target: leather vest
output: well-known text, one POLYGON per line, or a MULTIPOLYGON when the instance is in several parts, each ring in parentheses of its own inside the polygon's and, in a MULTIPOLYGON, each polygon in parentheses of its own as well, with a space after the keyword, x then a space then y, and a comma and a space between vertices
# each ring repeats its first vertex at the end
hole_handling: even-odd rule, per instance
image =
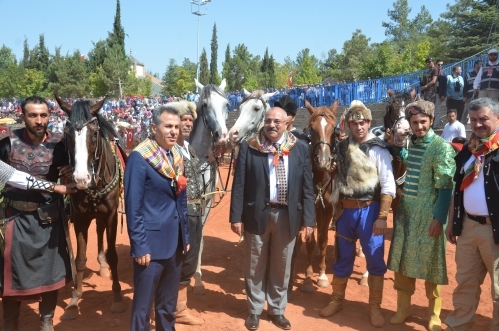
POLYGON ((480 86, 480 90, 493 89, 499 89, 499 64, 498 64, 491 66, 488 62, 482 66, 482 74, 480 86), (492 69, 492 75, 490 76, 488 75, 489 69, 492 69))
MULTIPOLYGON (((186 191, 188 204, 188 214, 191 216, 199 216, 201 213, 202 204, 199 200, 201 199, 203 192, 202 183, 200 183, 200 162, 195 153, 194 149, 189 144, 188 151, 190 155, 190 159, 184 156, 184 174, 186 178, 188 178, 186 191)), ((183 153, 187 153, 184 148, 181 147, 183 153)))

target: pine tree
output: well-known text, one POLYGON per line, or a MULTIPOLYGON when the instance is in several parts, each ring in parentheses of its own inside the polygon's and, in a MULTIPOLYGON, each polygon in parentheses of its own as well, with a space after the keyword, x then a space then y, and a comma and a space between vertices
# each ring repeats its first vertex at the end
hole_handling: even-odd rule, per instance
POLYGON ((211 44, 211 51, 210 72, 209 83, 217 85, 219 85, 219 80, 217 64, 218 58, 218 48, 217 33, 216 24, 215 22, 213 29, 211 44))
POLYGON ((121 23, 120 0, 117 0, 116 11, 115 18, 114 16, 113 31, 109 35, 107 40, 110 48, 118 44, 119 48, 123 55, 127 54, 126 53, 125 48, 125 32, 123 27, 121 23))
POLYGON ((231 57, 230 48, 230 44, 228 44, 225 53, 225 60, 222 65, 223 65, 222 76, 224 78, 227 80, 229 90, 232 90, 231 87, 230 83, 232 79, 231 80, 230 67, 231 57))
POLYGON ((208 68, 207 52, 203 47, 202 53, 200 59, 200 63, 199 82, 204 85, 206 85, 210 83, 210 72, 208 68))
POLYGON ((12 50, 8 47, 4 45, 0 48, 0 72, 7 69, 10 64, 16 64, 16 59, 15 55, 12 50))
POLYGON ((21 63, 21 64, 23 67, 27 67, 29 65, 29 61, 30 51, 27 37, 25 37, 23 45, 23 59, 21 63))

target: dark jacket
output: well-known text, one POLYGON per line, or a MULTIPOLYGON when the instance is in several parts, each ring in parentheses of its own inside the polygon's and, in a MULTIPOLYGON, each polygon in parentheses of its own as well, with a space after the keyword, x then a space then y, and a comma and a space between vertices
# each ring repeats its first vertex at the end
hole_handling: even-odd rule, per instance
MULTIPOLYGON (((499 205, 497 202, 497 198, 499 195, 499 150, 497 150, 485 156, 484 166, 482 170, 484 173, 484 187, 486 198, 486 202, 493 229, 493 236, 495 244, 499 244, 499 205)), ((463 199, 463 192, 459 189, 463 180, 465 171, 464 166, 466 162, 472 155, 468 148, 468 144, 465 144, 460 152, 455 156, 456 166, 456 171, 454 177, 455 184, 454 197, 454 204, 453 231, 453 235, 458 236, 460 235, 463 227, 463 218, 465 213, 463 199)))
MULTIPOLYGON (((267 225, 270 211, 269 200, 270 199, 268 154, 257 151, 249 147, 247 141, 242 141, 237 160, 231 196, 230 219, 231 223, 243 222, 245 231, 254 234, 260 235, 264 233, 267 225)), ((288 158, 288 207, 290 230, 290 239, 297 235, 300 226, 315 226, 315 210, 314 191, 312 178, 311 163, 308 145, 299 140, 291 150, 288 158)))

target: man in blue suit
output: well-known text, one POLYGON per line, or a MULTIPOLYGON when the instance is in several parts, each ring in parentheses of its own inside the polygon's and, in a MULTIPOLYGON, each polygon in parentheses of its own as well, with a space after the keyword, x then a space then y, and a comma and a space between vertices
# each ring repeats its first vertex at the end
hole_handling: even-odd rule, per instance
POLYGON ((153 299, 155 303, 155 321, 157 330, 175 330, 175 311, 178 295, 182 261, 182 253, 189 249, 189 233, 185 187, 186 181, 183 175, 183 161, 181 153, 176 144, 179 133, 180 121, 177 109, 167 106, 160 106, 154 109, 151 128, 154 138, 150 138, 138 145, 128 158, 125 174, 125 197, 128 233, 130 238, 131 252, 134 270, 134 294, 132 308, 131 331, 145 331, 150 329, 149 315, 153 299))

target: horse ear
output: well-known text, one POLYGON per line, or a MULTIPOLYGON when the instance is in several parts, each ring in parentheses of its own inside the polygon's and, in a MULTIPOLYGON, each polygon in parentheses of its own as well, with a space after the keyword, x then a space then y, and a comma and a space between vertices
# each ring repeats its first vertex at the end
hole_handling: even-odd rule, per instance
POLYGON ((196 86, 201 90, 204 88, 204 84, 203 86, 196 78, 194 78, 196 86))
POLYGON ((56 100, 59 105, 63 111, 67 113, 69 115, 71 114, 72 106, 68 103, 64 101, 56 94, 54 94, 56 100))
POLYGON ((410 93, 411 98, 414 99, 416 95, 416 90, 414 87, 410 93))
POLYGON ((226 79, 224 78, 221 83, 219 87, 222 91, 224 91, 226 87, 226 79))
POLYGON ((389 88, 387 92, 390 97, 394 97, 395 93, 390 89, 389 88))
POLYGON ((247 97, 251 95, 251 93, 244 88, 243 87, 243 92, 245 95, 247 97))
POLYGON ((330 110, 336 119, 336 112, 339 105, 339 99, 336 99, 333 104, 330 108, 330 110))
POLYGON ((313 114, 315 110, 306 99, 305 101, 305 108, 310 112, 308 113, 313 114))
POLYGON ((101 109, 106 99, 106 97, 104 97, 104 98, 90 107, 90 111, 93 116, 95 116, 100 109, 101 109))
POLYGON ((262 98, 264 101, 268 101, 270 98, 271 97, 276 93, 274 92, 269 92, 271 93, 267 93, 262 96, 262 98))

